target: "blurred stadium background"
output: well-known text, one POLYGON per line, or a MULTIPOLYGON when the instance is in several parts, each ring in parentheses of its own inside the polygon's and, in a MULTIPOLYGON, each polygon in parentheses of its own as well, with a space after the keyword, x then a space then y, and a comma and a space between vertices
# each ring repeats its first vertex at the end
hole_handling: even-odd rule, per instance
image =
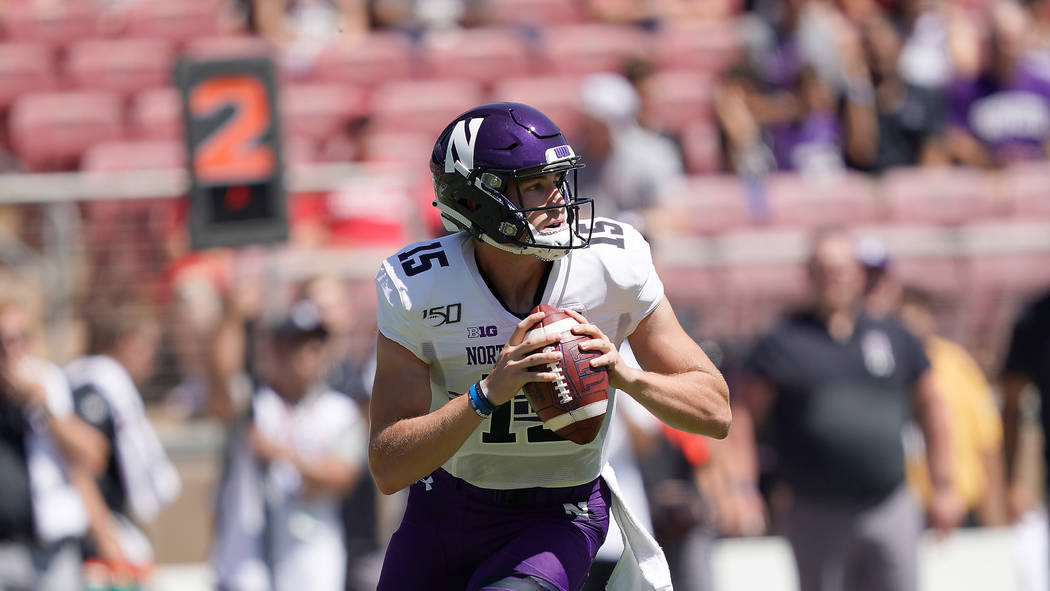
MULTIPOLYGON (((213 486, 219 470, 222 426, 208 417, 198 391, 205 344, 231 298, 250 285, 274 313, 288 303, 294 283, 319 274, 335 275, 352 284, 354 329, 364 343, 374 335, 372 279, 379 260, 407 242, 433 235, 439 226, 433 210, 427 159, 437 133, 455 114, 486 100, 515 100, 539 107, 573 138, 580 132, 579 83, 588 74, 622 69, 641 58, 652 70, 644 82, 642 115, 647 125, 673 139, 680 149, 686 177, 642 213, 670 297, 691 331, 710 349, 729 355, 805 295, 804 252, 809 231, 825 225, 846 225, 887 245, 900 281, 934 293, 942 333, 967 346, 989 374, 995 376, 1013 317, 1024 299, 1050 284, 1050 170, 1045 157, 971 166, 949 155, 941 165, 923 166, 919 159, 874 171, 850 162, 843 142, 839 166, 745 166, 733 151, 719 103, 728 76, 754 57, 753 26, 789 5, 816 6, 848 22, 871 12, 901 22, 905 40, 920 44, 917 15, 939 20, 943 31, 985 43, 989 0, 914 1, 576 0, 500 0, 287 2, 256 0, 2 0, 0 15, 0 281, 33 295, 46 324, 45 352, 60 363, 82 352, 81 305, 98 285, 123 285, 150 295, 163 317, 166 333, 159 371, 144 393, 158 429, 185 482, 184 495, 149 530, 159 560, 158 589, 191 589, 208 544, 213 486), (181 55, 201 59, 266 56, 277 66, 286 173, 289 239, 281 244, 194 251, 188 240, 184 130, 172 68, 181 55)), ((923 588, 944 588, 975 564, 964 548, 975 547, 1002 577, 1002 585, 977 587, 966 577, 952 589, 1009 589, 1011 532, 1002 529, 964 534, 954 559, 949 547, 927 547, 923 588)), ((758 588, 727 574, 749 557, 784 573, 783 547, 730 542, 718 557, 725 589, 758 588)), ((1050 15, 1045 2, 1029 1, 1027 49, 1042 60, 1050 49, 1050 15)), ((1030 435, 1027 456, 1033 484, 1039 482, 1035 434, 1030 435)), ((953 64, 948 41, 942 41, 940 57, 953 64)))

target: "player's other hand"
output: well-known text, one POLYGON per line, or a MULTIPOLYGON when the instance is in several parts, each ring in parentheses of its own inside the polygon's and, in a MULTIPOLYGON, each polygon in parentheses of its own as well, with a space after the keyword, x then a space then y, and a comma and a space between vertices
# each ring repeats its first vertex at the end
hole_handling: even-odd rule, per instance
POLYGON ((600 355, 589 362, 591 366, 597 368, 605 368, 609 374, 609 382, 611 387, 622 390, 638 370, 628 365, 619 353, 618 349, 606 335, 595 325, 586 320, 581 314, 571 309, 564 310, 580 323, 571 329, 574 334, 587 336, 591 338, 578 346, 583 351, 597 351, 600 355))
POLYGON ((491 372, 482 382, 482 390, 491 403, 498 406, 510 400, 527 382, 555 382, 558 376, 552 371, 531 371, 531 367, 542 366, 561 359, 561 353, 557 351, 543 352, 544 348, 559 341, 561 335, 553 334, 537 335, 525 340, 526 333, 545 316, 542 311, 530 315, 518 323, 506 346, 501 351, 491 372))

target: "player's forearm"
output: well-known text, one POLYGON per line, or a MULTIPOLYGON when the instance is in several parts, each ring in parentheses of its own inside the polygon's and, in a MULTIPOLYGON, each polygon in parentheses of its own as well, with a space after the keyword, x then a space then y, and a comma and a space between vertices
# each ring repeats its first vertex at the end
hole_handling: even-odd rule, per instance
POLYGON ((424 415, 399 420, 384 428, 372 437, 369 448, 369 466, 378 488, 385 494, 392 494, 427 476, 446 462, 456 452, 479 425, 480 417, 470 408, 466 394, 453 399, 439 409, 424 415))
POLYGON ((637 400, 658 418, 668 425, 681 430, 721 439, 725 438, 728 434, 732 418, 729 402, 728 386, 720 374, 703 371, 699 369, 679 374, 667 375, 639 370, 629 373, 623 383, 616 386, 637 400))

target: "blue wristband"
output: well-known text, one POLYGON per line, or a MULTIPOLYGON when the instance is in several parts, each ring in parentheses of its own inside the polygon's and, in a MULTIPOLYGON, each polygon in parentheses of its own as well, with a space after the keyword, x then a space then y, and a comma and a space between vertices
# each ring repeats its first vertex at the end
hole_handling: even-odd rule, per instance
POLYGON ((486 419, 496 409, 487 398, 482 393, 478 383, 474 383, 468 391, 468 398, 471 407, 478 416, 486 419))

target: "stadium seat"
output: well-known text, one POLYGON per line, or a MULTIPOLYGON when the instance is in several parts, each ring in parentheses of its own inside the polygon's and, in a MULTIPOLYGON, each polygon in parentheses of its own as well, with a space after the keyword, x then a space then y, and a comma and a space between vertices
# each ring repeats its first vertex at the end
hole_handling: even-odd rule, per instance
POLYGON ((690 233, 709 234, 716 234, 749 225, 761 221, 753 217, 747 201, 746 187, 739 177, 728 175, 698 175, 687 178, 680 188, 667 197, 665 208, 670 211, 674 221, 682 225, 677 230, 690 233))
POLYGON ((353 119, 367 115, 367 108, 365 92, 359 88, 344 83, 287 84, 281 89, 280 106, 284 134, 309 138, 316 142, 321 142, 337 133, 344 133, 343 127, 353 119))
POLYGON ((115 172, 131 170, 149 170, 179 168, 185 167, 186 149, 182 141, 174 140, 125 140, 123 141, 111 141, 95 144, 86 150, 81 161, 80 170, 100 172, 115 172))
POLYGON ((132 98, 129 115, 129 133, 132 138, 139 139, 182 139, 184 132, 181 110, 181 98, 178 91, 174 87, 149 89, 138 93, 132 98))
POLYGON ((107 21, 102 18, 102 10, 99 3, 91 2, 37 2, 26 4, 5 4, 0 14, 4 39, 12 41, 29 41, 46 43, 56 47, 62 47, 74 41, 98 37, 117 32, 107 30, 107 21))
POLYGON ((143 0, 130 5, 127 10, 127 36, 141 38, 162 39, 180 44, 196 37, 216 35, 220 33, 221 3, 209 0, 198 0, 194 1, 184 0, 176 2, 159 0, 143 0))
POLYGON ((435 138, 454 117, 474 105, 480 104, 483 100, 482 90, 478 84, 463 80, 406 80, 387 83, 377 87, 372 97, 371 106, 376 128, 386 131, 416 131, 435 138))
POLYGON ((654 37, 652 48, 653 60, 660 69, 683 69, 715 75, 723 71, 739 54, 742 44, 737 25, 731 22, 704 22, 677 26, 673 24, 661 30, 659 35, 654 37))
POLYGON ((485 16, 489 22, 497 24, 527 25, 536 26, 549 26, 553 24, 571 24, 583 21, 585 17, 585 11, 578 2, 571 0, 490 0, 484 4, 485 16))
POLYGON ((569 76, 543 76, 508 78, 499 81, 492 87, 489 98, 493 101, 505 101, 525 103, 538 109, 552 119, 571 141, 579 127, 579 92, 580 76, 567 75, 569 76))
POLYGON ((633 27, 601 24, 582 24, 578 25, 552 26, 546 28, 543 33, 544 62, 547 69, 556 73, 577 75, 598 72, 619 71, 627 59, 643 49, 646 38, 645 33, 633 27))
POLYGON ((158 39, 114 39, 110 40, 87 40, 70 44, 63 69, 64 79, 74 88, 89 90, 107 90, 129 95, 145 89, 168 86, 173 83, 173 73, 174 47, 170 42, 158 39))
POLYGON ((489 84, 502 78, 526 75, 530 72, 531 55, 525 39, 514 29, 502 27, 480 28, 482 29, 438 31, 424 37, 421 48, 425 71, 431 76, 437 78, 468 79, 484 84, 489 84))
POLYGON ((273 43, 262 37, 246 35, 218 35, 197 37, 187 41, 184 47, 184 52, 186 56, 196 59, 218 59, 252 57, 270 57, 279 60, 279 50, 273 43))
POLYGON ((1001 172, 1007 195, 1011 203, 1014 215, 1023 218, 1040 217, 1044 219, 1050 218, 1050 169, 1044 161, 1028 163, 1021 163, 1010 166, 1001 172))
POLYGON ((689 174, 706 174, 715 173, 723 169, 723 161, 721 141, 717 127, 711 120, 699 119, 688 124, 681 130, 679 137, 685 169, 689 174))
POLYGON ((52 91, 57 89, 58 82, 53 51, 50 46, 40 43, 17 42, 13 43, 0 43, 0 111, 5 111, 19 95, 28 92, 52 91))
POLYGON ((363 139, 362 152, 363 159, 372 162, 403 162, 420 169, 426 169, 436 138, 428 135, 416 132, 390 131, 377 130, 367 131, 363 139))
POLYGON ((650 104, 647 113, 660 127, 674 134, 680 133, 688 124, 699 120, 710 121, 712 116, 713 86, 712 78, 702 73, 684 70, 657 71, 645 83, 645 88, 650 104))
POLYGON ((881 187, 892 217, 899 221, 947 224, 965 223, 970 220, 994 217, 1009 212, 1009 204, 1001 193, 996 191, 989 175, 982 171, 960 167, 938 168, 903 168, 890 170, 883 177, 881 187))
POLYGON ((319 81, 338 82, 348 83, 368 87, 373 87, 381 83, 413 77, 417 73, 416 52, 406 36, 396 33, 371 33, 367 38, 355 44, 334 44, 325 49, 318 57, 314 65, 313 78, 319 81))
POLYGON ((769 176, 766 182, 765 193, 771 218, 774 223, 782 225, 813 228, 828 225, 853 225, 873 222, 882 217, 876 198, 874 185, 868 176, 857 173, 845 173, 833 175, 809 177, 792 173, 781 173, 769 176))
POLYGON ((81 156, 90 146, 103 141, 122 139, 124 135, 123 116, 120 95, 98 91, 83 91, 64 93, 28 93, 19 97, 12 106, 9 124, 12 144, 16 153, 26 164, 29 169, 34 171, 70 169, 76 166, 81 156))

